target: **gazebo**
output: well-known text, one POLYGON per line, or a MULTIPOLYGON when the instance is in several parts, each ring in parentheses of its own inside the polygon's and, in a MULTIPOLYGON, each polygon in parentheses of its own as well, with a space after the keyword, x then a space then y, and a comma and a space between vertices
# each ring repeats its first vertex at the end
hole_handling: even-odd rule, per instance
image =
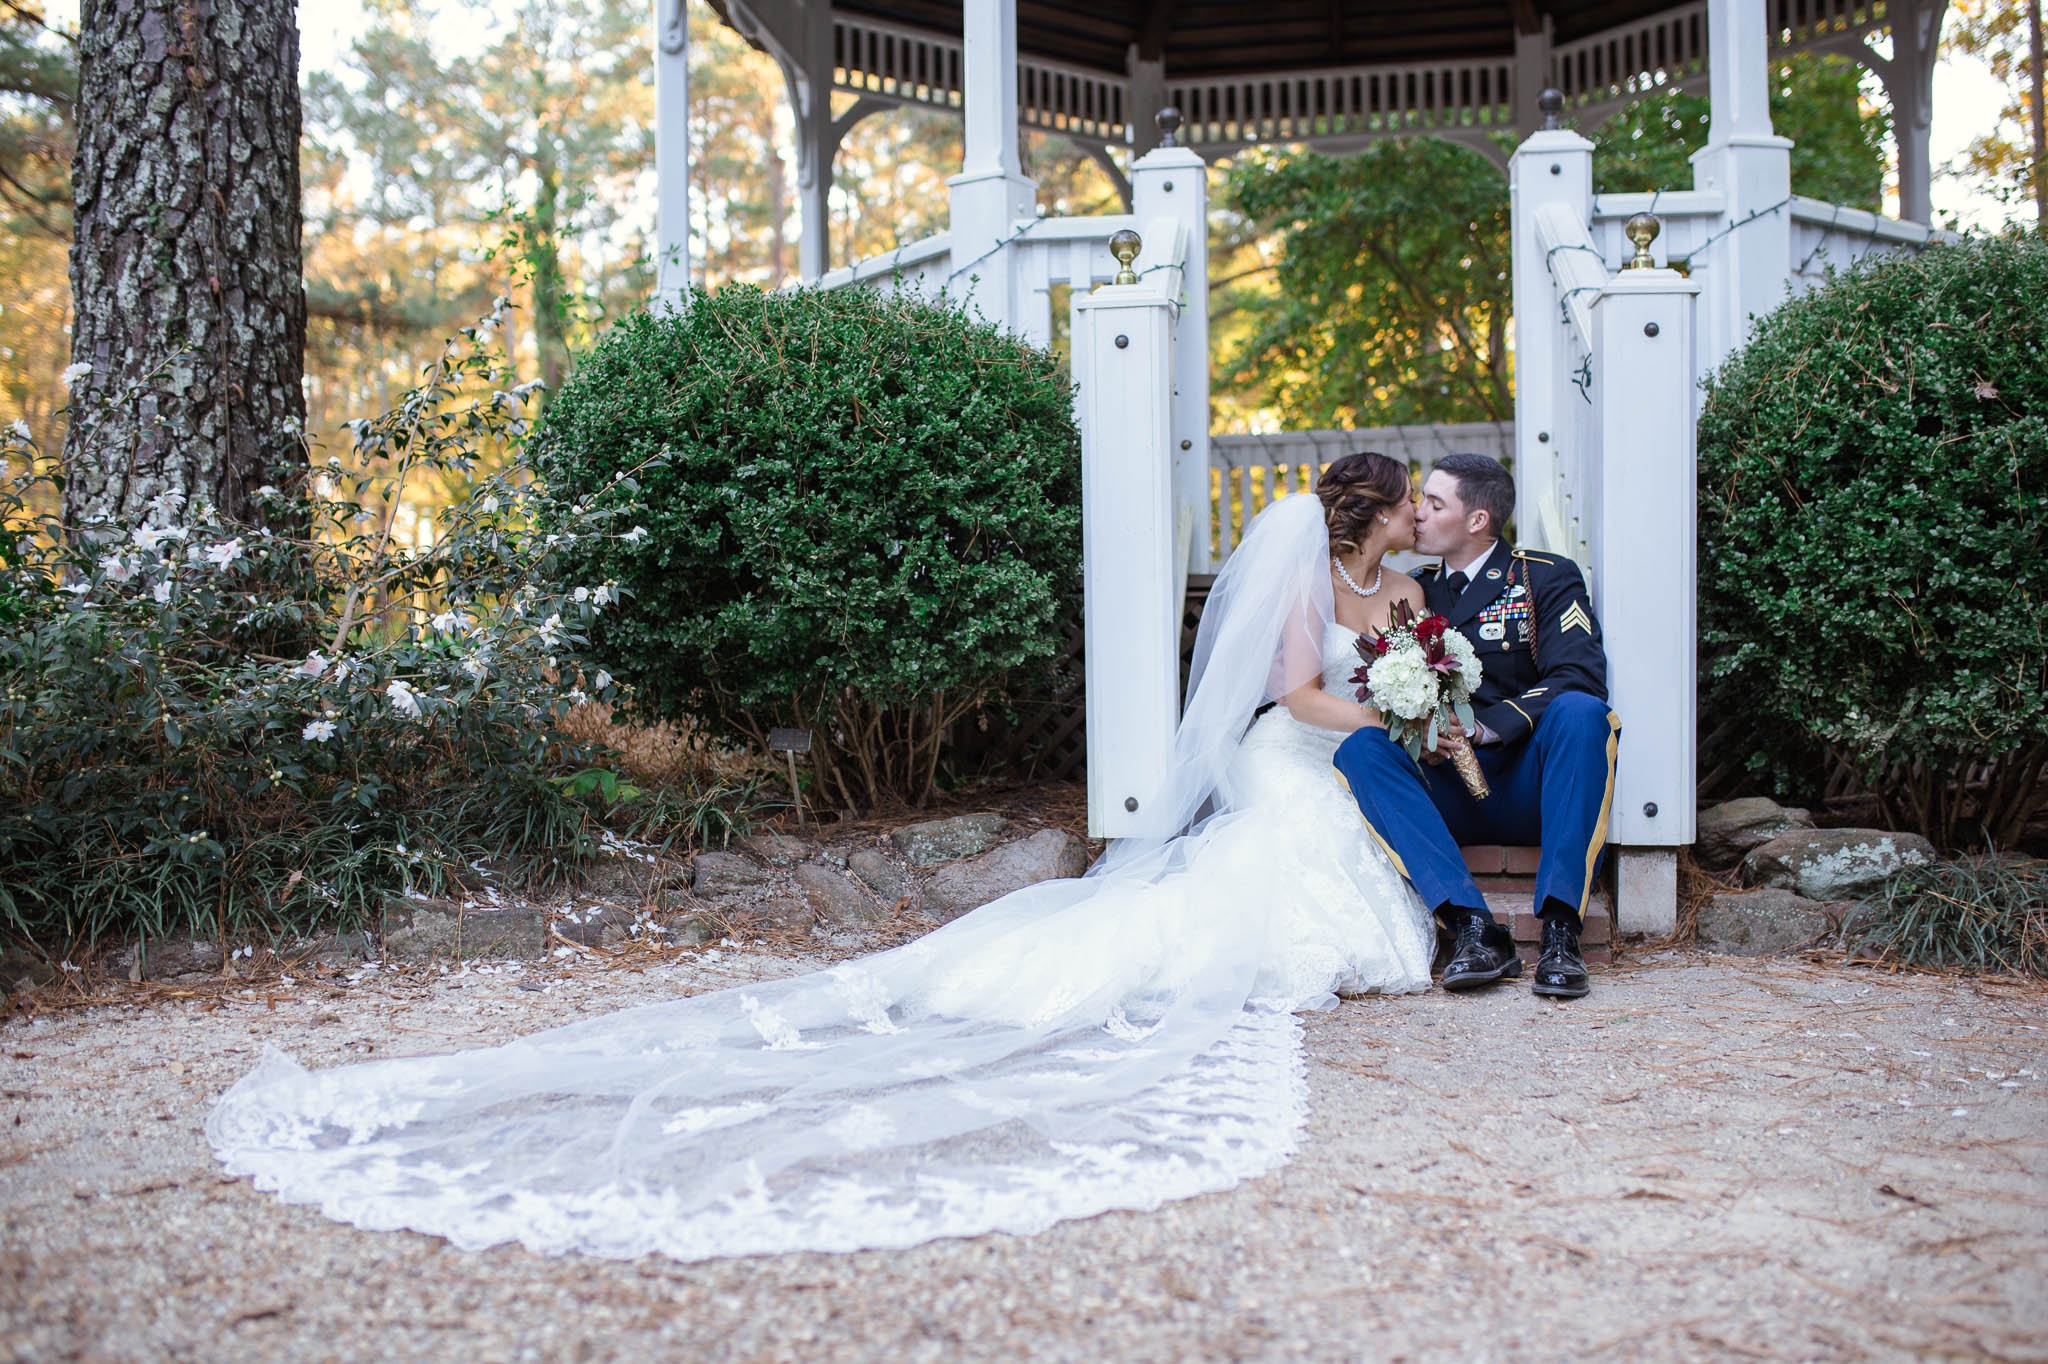
MULTIPOLYGON (((1089 822, 1100 837, 1154 833, 1179 704, 1177 657, 1185 582, 1227 558, 1247 516, 1270 498, 1308 490, 1329 456, 1368 444, 1426 466, 1435 451, 1474 443, 1465 429, 1261 436, 1255 465, 1240 438, 1210 434, 1207 304, 1208 158, 1263 143, 1346 150, 1380 137, 1430 135, 1466 142, 1504 166, 1512 209, 1516 419, 1489 447, 1516 471, 1520 540, 1579 562, 1606 628, 1613 704, 1625 720, 1608 838, 1616 853, 1618 927, 1667 931, 1676 915, 1676 850, 1694 839, 1694 426, 1701 378, 1743 341, 1752 321, 1835 265, 1928 242, 1928 87, 1945 0, 1698 0, 1684 5, 1457 1, 1433 8, 1369 0, 1108 0, 1084 8, 1067 0, 712 0, 727 21, 778 59, 797 118, 805 280, 822 289, 863 284, 951 298, 1041 344, 1051 341, 1055 290, 1065 286, 1083 463, 1089 822), (1875 69, 1894 99, 1904 222, 1791 194, 1789 141, 1774 134, 1768 110, 1772 51, 1837 50, 1875 69), (946 232, 828 270, 826 210, 835 148, 859 118, 901 104, 958 110, 966 126, 946 232), (1594 195, 1593 145, 1565 123, 1594 124, 1635 94, 1670 84, 1706 86, 1712 108, 1706 145, 1693 156, 1693 184, 1648 194, 1594 195), (1054 131, 1086 147, 1118 180, 1127 212, 1080 218, 1043 217, 1017 148, 1024 127, 1054 131)), ((658 0, 659 296, 680 300, 687 284, 686 0, 658 0)))
MULTIPOLYGON (((1423 6, 1390 0, 1104 0, 1086 5, 1064 0, 842 0, 711 0, 726 23, 775 57, 784 74, 795 118, 805 279, 826 273, 827 207, 837 149, 849 127, 871 115, 902 104, 962 112, 967 105, 967 48, 985 42, 1009 58, 1017 125, 1065 136, 1097 158, 1130 202, 1126 165, 1113 152, 1142 156, 1159 142, 1152 116, 1164 106, 1182 111, 1180 142, 1211 158, 1258 144, 1297 144, 1340 153, 1378 136, 1430 134, 1465 143, 1506 167, 1493 133, 1531 133, 1543 125, 1537 99, 1544 88, 1559 89, 1577 126, 1590 129, 1635 95, 1659 86, 1701 87, 1711 79, 1710 0, 1675 5, 1648 0, 1545 4, 1532 0, 1423 6), (835 118, 834 92, 857 97, 835 118)), ((1838 52, 1877 73, 1896 118, 1902 219, 1929 223, 1931 75, 1947 0, 1766 0, 1763 16, 1770 49, 1838 52)), ((676 59, 686 41, 685 0, 661 0, 665 85, 680 77, 676 59)), ((667 147, 663 183, 676 180, 674 147, 667 147)))

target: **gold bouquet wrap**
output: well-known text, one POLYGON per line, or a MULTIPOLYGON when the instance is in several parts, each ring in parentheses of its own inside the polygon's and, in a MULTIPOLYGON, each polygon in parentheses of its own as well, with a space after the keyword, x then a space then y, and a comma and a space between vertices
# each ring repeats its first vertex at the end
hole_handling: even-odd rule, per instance
POLYGON ((1485 800, 1490 794, 1490 787, 1468 739, 1449 750, 1449 758, 1466 787, 1475 800, 1485 800))

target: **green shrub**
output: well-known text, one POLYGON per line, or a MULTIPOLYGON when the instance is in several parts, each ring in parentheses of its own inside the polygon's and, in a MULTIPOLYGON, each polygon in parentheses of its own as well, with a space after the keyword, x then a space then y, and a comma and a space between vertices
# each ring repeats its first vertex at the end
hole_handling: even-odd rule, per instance
POLYGON ((2048 977, 2048 862, 1984 855, 1913 867, 1892 878, 1879 901, 1860 912, 1850 927, 1866 950, 1875 949, 1910 964, 2048 977))
POLYGON ((628 477, 636 536, 579 541, 564 557, 576 575, 624 584, 630 604, 602 621, 595 640, 647 712, 691 720, 720 737, 760 744, 772 725, 813 728, 812 769, 823 800, 850 808, 927 795, 945 729, 974 708, 1004 672, 1056 650, 1055 613, 1077 570, 1080 530, 1078 441, 1067 382, 1054 358, 956 312, 863 289, 772 294, 738 287, 692 298, 686 313, 640 313, 623 320, 583 360, 536 432, 532 459, 557 507, 569 508, 628 477))
MULTIPOLYGON (((142 524, 56 525, 38 453, 15 431, 0 443, 17 474, 0 494, 6 527, 2 600, 18 602, 0 626, 0 926, 52 943, 184 931, 227 936, 359 923, 396 891, 442 892, 475 879, 487 858, 527 884, 552 879, 594 848, 589 752, 562 735, 556 723, 587 691, 610 695, 610 678, 577 672, 588 626, 618 589, 604 583, 552 589, 555 547, 535 530, 514 479, 487 478, 440 522, 431 548, 416 552, 389 537, 390 510, 407 479, 472 478, 476 451, 518 440, 523 392, 493 391, 487 355, 452 349, 393 413, 354 425, 356 468, 334 461, 296 486, 262 491, 269 524, 233 525, 208 508, 159 497, 142 524)), ((584 516, 584 533, 604 533, 601 505, 584 516)))
POLYGON ((1876 792, 1895 827, 1913 827, 1947 848, 1981 839, 2009 847, 2048 795, 2048 343, 2048 242, 2012 235, 1862 262, 1760 320, 1752 340, 1711 380, 1700 423, 1700 639, 1706 710, 1749 720, 1729 729, 1747 766, 1784 789, 1846 767, 1876 792))

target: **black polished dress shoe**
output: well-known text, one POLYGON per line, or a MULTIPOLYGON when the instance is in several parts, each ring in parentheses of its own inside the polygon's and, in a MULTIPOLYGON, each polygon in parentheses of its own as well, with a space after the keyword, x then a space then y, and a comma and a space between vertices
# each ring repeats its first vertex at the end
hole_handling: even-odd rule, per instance
POLYGON ((1494 922, 1474 915, 1466 918, 1458 929, 1452 956, 1444 971, 1441 983, 1444 989, 1451 991, 1469 990, 1521 975, 1521 963, 1509 930, 1494 922))
POLYGON ((1535 970, 1532 991, 1538 995, 1562 998, 1579 998, 1589 993, 1590 987, 1588 972, 1580 951, 1578 929, 1562 915, 1544 918, 1541 951, 1535 970))

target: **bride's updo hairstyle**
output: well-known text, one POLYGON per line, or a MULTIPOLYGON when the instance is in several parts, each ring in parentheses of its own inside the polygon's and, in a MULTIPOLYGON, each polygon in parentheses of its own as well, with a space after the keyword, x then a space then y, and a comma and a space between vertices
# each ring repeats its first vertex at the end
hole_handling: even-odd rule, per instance
POLYGON ((1411 495, 1410 473, 1406 464, 1374 451, 1344 455, 1331 463, 1318 480, 1315 492, 1323 505, 1331 549, 1340 553, 1358 550, 1367 542, 1378 517, 1392 508, 1405 509, 1411 495))

